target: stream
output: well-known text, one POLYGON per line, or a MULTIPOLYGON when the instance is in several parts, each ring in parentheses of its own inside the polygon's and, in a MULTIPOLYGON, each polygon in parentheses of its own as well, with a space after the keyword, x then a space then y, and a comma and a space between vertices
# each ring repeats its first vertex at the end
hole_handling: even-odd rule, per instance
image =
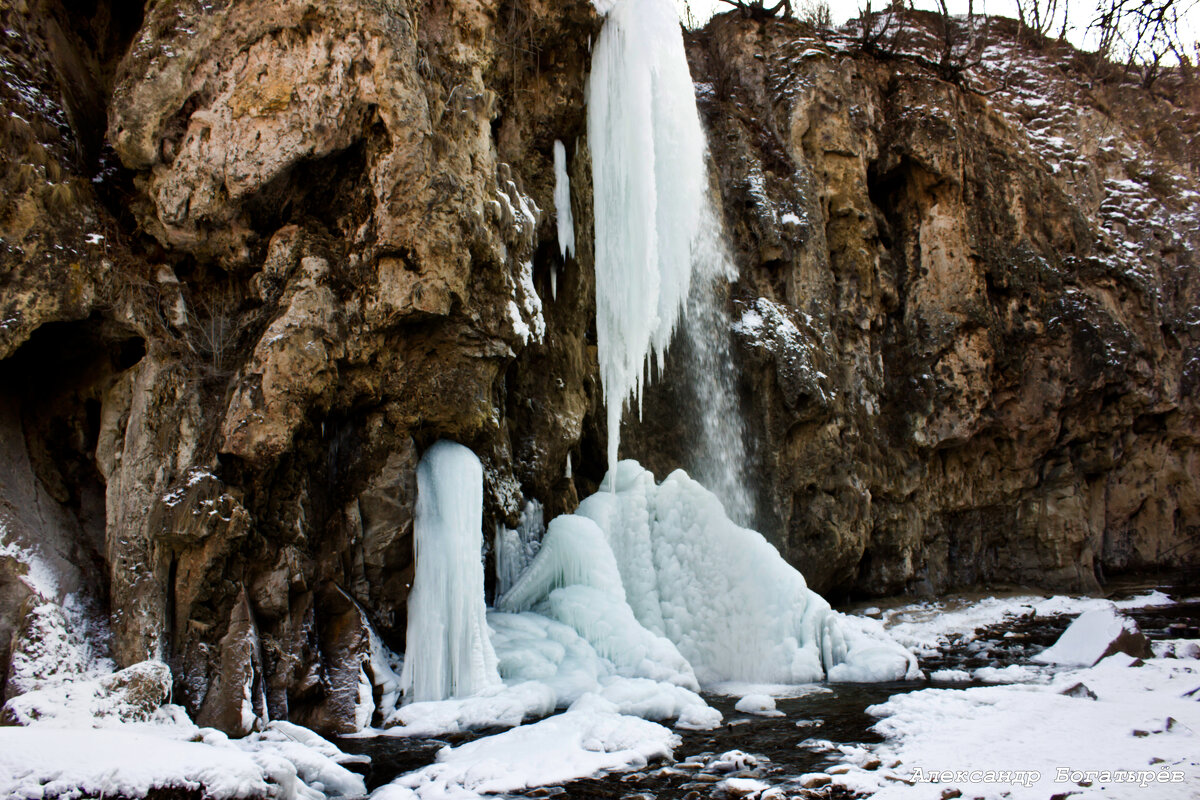
MULTIPOLYGON (((737 697, 704 693, 705 701, 722 712, 724 725, 709 731, 676 731, 683 741, 675 751, 675 764, 655 763, 639 770, 574 781, 562 786, 540 787, 506 797, 561 797, 573 800, 698 800, 715 796, 715 784, 729 777, 752 778, 798 793, 798 776, 833 769, 844 759, 839 747, 856 748, 882 741, 866 709, 895 695, 927 688, 964 688, 986 684, 976 681, 948 683, 929 680, 866 684, 818 684, 797 688, 797 697, 775 699, 780 716, 758 716, 735 711, 737 697), (743 757, 720 759, 731 751, 740 751, 743 757)), ((938 670, 966 670, 1028 663, 1029 658, 1054 642, 1073 619, 1072 615, 1036 616, 1030 614, 977 630, 973 635, 948 637, 936 653, 921 657, 921 668, 928 674, 938 670)), ((500 731, 484 730, 429 739, 410 739, 390 737, 336 739, 343 751, 369 755, 373 759, 366 776, 369 791, 393 780, 396 776, 431 763, 440 748, 460 744, 500 731)), ((1149 639, 1200 639, 1200 602, 1190 586, 1157 587, 1143 583, 1131 583, 1109 591, 1109 599, 1118 599, 1158 588, 1177 601, 1174 605, 1126 610, 1149 639)), ((819 796, 833 798, 846 796, 830 786, 819 796)))

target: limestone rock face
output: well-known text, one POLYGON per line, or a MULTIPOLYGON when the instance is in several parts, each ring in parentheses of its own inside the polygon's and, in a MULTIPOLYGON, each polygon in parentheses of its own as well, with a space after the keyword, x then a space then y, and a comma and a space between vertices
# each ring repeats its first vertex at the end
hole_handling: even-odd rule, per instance
POLYGON ((400 0, 359 0, 327 6, 271 0, 124 6, 102 0, 85 11, 54 0, 30 0, 0 9, 7 31, 0 91, 16 113, 4 139, 0 321, 0 521, 0 683, 24 693, 33 618, 84 589, 92 608, 111 608, 109 652, 119 667, 157 658, 171 666, 176 696, 197 720, 241 736, 268 719, 294 718, 327 731, 352 731, 368 713, 364 662, 385 643, 402 650, 413 565, 411 530, 418 454, 441 437, 469 444, 487 464, 487 524, 516 524, 523 493, 571 508, 578 497, 565 469, 592 406, 587 329, 593 303, 588 256, 564 265, 553 245, 554 140, 570 141, 577 216, 590 219, 583 99, 587 39, 600 25, 590 4, 537 2, 503 12, 492 3, 415 4, 400 0), (558 381, 543 385, 544 363, 558 381))
POLYGON ((989 56, 954 84, 926 66, 938 58, 915 34, 897 59, 876 62, 788 22, 754 22, 727 16, 691 39, 693 74, 705 89, 700 94, 742 280, 735 289, 735 331, 741 347, 746 411, 759 446, 760 523, 819 591, 928 591, 993 582, 1027 583, 1071 590, 1094 590, 1107 571, 1194 563, 1200 506, 1195 307, 1200 289, 1194 176, 1196 109, 1190 88, 1176 86, 1155 99, 1121 82, 1092 84, 1069 53, 1015 48, 1005 22, 992 23, 989 56))
MULTIPOLYGON (((569 510, 603 478, 605 436, 595 350, 590 163, 583 112, 589 42, 601 24, 590 2, 216 0, 138 4, 22 0, 2 7, 0 93, 0 211, 0 683, 11 697, 45 689, 47 654, 78 644, 61 632, 102 610, 111 633, 95 659, 168 665, 174 696, 197 720, 242 736, 268 719, 292 719, 333 733, 360 726, 392 688, 380 647, 403 649, 411 575, 415 470, 422 450, 443 437, 468 445, 484 462, 485 533, 517 523, 524 499, 539 499, 549 517, 569 510), (561 258, 553 202, 555 141, 565 144, 578 254, 561 258)), ((1091 84, 1047 55, 1010 48, 957 84, 915 58, 881 60, 814 38, 795 23, 725 16, 689 38, 693 72, 710 139, 712 174, 740 276, 729 294, 760 526, 818 590, 841 592, 929 591, 1001 581, 1090 589, 1106 571, 1187 564, 1200 520, 1196 236, 1192 142, 1200 123, 1184 89, 1151 98, 1120 82, 1091 84)), ((658 473, 683 464, 697 428, 670 366, 622 443, 658 473)))

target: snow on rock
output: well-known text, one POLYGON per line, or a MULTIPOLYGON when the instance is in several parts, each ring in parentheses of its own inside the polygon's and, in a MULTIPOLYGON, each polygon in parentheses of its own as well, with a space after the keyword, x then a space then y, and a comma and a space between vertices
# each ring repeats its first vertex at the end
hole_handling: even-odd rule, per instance
POLYGON ((96 619, 99 615, 76 594, 67 596, 62 605, 51 602, 36 602, 32 604, 18 627, 10 659, 7 690, 11 696, 56 685, 66 680, 93 679, 112 672, 115 666, 104 654, 107 646, 108 630, 96 619))
POLYGON ((269 798, 276 800, 314 800, 362 796, 367 792, 362 778, 340 765, 355 760, 311 731, 286 723, 270 723, 265 730, 234 741, 215 729, 195 727, 180 708, 172 706, 149 722, 96 729, 66 729, 49 725, 21 728, 0 728, 0 797, 33 798, 82 796, 139 798, 153 791, 202 794, 210 800, 269 798))
POLYGON ((770 785, 760 780, 749 778, 729 778, 715 785, 714 790, 717 796, 732 798, 750 798, 757 797, 763 792, 769 789, 770 785))
POLYGON ((774 698, 764 694, 749 694, 740 698, 735 705, 735 710, 744 713, 748 713, 763 716, 784 716, 783 712, 777 710, 774 698))
POLYGON ((469 697, 439 701, 414 702, 395 710, 385 721, 383 734, 391 736, 422 737, 450 734, 491 727, 514 727, 529 719, 553 713, 559 697, 552 685, 536 681, 523 681, 513 685, 491 687, 469 697))
POLYGON ((446 798, 474 798, 481 794, 514 792, 541 785, 555 784, 608 771, 636 769, 656 759, 669 758, 680 740, 670 730, 654 722, 616 713, 611 703, 594 695, 586 695, 566 712, 544 720, 439 752, 434 764, 401 777, 372 796, 374 800, 398 800, 446 798))
POLYGON ((587 130, 591 152, 594 200, 597 345, 607 416, 609 470, 616 469, 621 413, 631 400, 640 406, 644 370, 653 353, 660 369, 692 281, 692 248, 698 234, 706 191, 705 146, 677 13, 671 0, 597 0, 596 7, 606 18, 594 48, 588 84, 587 130))
POLYGON ((166 664, 156 661, 144 661, 117 672, 88 680, 81 679, 64 681, 11 698, 0 712, 0 721, 21 725, 49 724, 58 727, 67 726, 88 727, 149 720, 169 698, 172 684, 171 671, 166 664))
POLYGON ((1064 614, 1079 614, 1092 610, 1108 608, 1130 609, 1168 605, 1174 602, 1162 592, 1156 591, 1115 602, 1097 598, 1056 595, 1051 597, 1025 595, 965 599, 954 597, 905 605, 886 610, 883 615, 883 625, 891 637, 906 647, 922 655, 934 655, 941 645, 955 638, 973 638, 976 630, 1006 622, 1022 616, 1047 617, 1064 614))
POLYGON ((1118 613, 1114 606, 1086 612, 1073 621, 1053 646, 1033 657, 1037 663, 1078 666, 1092 666, 1106 656, 1121 652, 1137 656, 1150 656, 1150 649, 1147 641, 1133 620, 1118 613))
POLYGON ((467 696, 500 684, 497 661, 488 632, 484 599, 484 579, 482 561, 482 467, 477 457, 465 446, 441 440, 427 449, 417 469, 417 499, 414 523, 416 560, 416 572, 408 602, 409 615, 406 656, 400 682, 407 701, 425 701, 467 696))
POLYGON ((265 775, 282 788, 285 795, 290 791, 296 797, 332 798, 345 797, 360 797, 366 793, 366 787, 362 777, 342 765, 349 763, 362 763, 362 757, 348 756, 331 743, 306 728, 285 722, 275 721, 268 724, 266 728, 230 745, 248 753, 263 770, 265 775))
POLYGON ((974 679, 985 683, 1000 684, 1046 682, 1049 678, 1045 673, 1037 668, 1019 664, 1011 664, 1003 668, 995 667, 982 667, 974 670, 972 674, 974 679))
POLYGON ((738 301, 736 305, 742 311, 732 326, 734 333, 754 352, 768 356, 773 361, 778 385, 785 394, 785 402, 792 408, 804 398, 825 408, 833 401, 836 391, 827 374, 820 369, 820 365, 828 356, 828 334, 820 332, 820 328, 808 314, 773 302, 766 298, 760 297, 749 303, 738 301))

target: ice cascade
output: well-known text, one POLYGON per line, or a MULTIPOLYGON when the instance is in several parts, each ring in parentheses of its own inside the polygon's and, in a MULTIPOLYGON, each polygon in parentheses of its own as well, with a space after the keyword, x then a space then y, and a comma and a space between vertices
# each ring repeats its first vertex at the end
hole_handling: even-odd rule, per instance
MULTIPOLYGON (((542 548, 513 588, 497 602, 501 609, 517 611, 531 608, 549 614, 576 629, 610 660, 631 661, 621 647, 648 654, 645 643, 662 637, 674 645, 686 666, 681 668, 668 654, 654 652, 677 675, 693 672, 703 685, 728 681, 792 684, 821 680, 878 681, 918 676, 915 658, 871 621, 835 613, 761 535, 731 522, 718 498, 679 469, 657 486, 651 473, 628 459, 606 477, 600 491, 581 502, 576 514, 557 517, 552 523, 542 548), (616 607, 630 607, 637 622, 622 623, 624 644, 601 643, 576 616, 604 606, 601 596, 610 597, 616 607)), ((623 616, 609 611, 609 621, 623 616)))
POLYGON ((706 186, 705 147, 677 14, 671 0, 606 0, 595 4, 607 17, 594 48, 588 87, 587 137, 591 148, 594 201, 598 356, 607 412, 609 471, 616 469, 621 417, 627 402, 640 402, 644 371, 651 366, 651 354, 661 372, 666 349, 691 287, 694 244, 699 233, 706 186))
POLYGON ((477 457, 465 446, 441 440, 427 449, 418 466, 414 531, 416 571, 408 602, 408 621, 406 655, 400 684, 407 702, 435 700, 472 695, 500 684, 497 662, 487 627, 482 559, 482 467, 477 457))

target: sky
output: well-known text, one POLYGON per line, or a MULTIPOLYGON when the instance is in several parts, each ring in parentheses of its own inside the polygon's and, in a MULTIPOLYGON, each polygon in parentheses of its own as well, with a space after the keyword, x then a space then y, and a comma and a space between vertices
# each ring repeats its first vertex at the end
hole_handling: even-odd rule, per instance
MULTIPOLYGON (((1093 45, 1086 39, 1086 30, 1095 13, 1096 0, 1068 0, 1069 14, 1068 39, 1077 46, 1091 50, 1093 45)), ((1194 43, 1200 40, 1200 20, 1196 0, 1184 0, 1184 6, 1188 9, 1181 17, 1182 39, 1189 53, 1195 52, 1194 43)), ((714 14, 729 10, 731 6, 718 0, 675 0, 681 9, 686 2, 698 22, 702 22, 714 14)), ((1017 0, 975 0, 975 13, 1016 18, 1017 0)), ((857 15, 865 0, 827 0, 835 24, 840 24, 857 15)), ((965 14, 968 6, 967 0, 948 0, 951 14, 965 14)), ((806 3, 814 3, 820 0, 792 0, 797 16, 802 16, 806 3)), ((914 0, 917 8, 932 10, 936 9, 936 0, 914 0)), ((878 9, 887 6, 887 0, 874 0, 872 6, 878 9)), ((1060 21, 1055 24, 1055 36, 1061 25, 1060 21)), ((768 5, 775 0, 766 0, 768 5)))

